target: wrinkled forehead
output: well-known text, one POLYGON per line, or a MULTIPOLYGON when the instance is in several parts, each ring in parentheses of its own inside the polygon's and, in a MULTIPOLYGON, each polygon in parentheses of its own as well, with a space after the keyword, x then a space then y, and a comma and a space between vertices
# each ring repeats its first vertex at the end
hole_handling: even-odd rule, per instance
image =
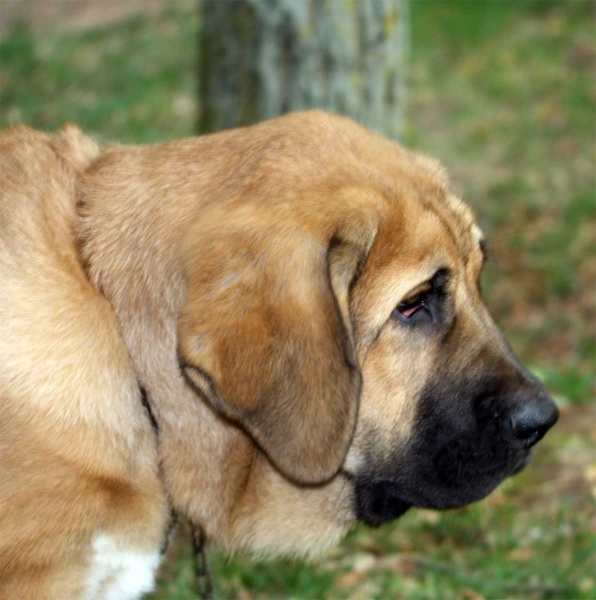
POLYGON ((399 252, 401 262, 420 263, 422 259, 434 253, 449 252, 453 261, 460 261, 465 264, 476 259, 482 260, 481 242, 483 235, 470 208, 450 188, 450 184, 445 171, 439 163, 427 157, 414 154, 408 162, 410 166, 402 174, 403 179, 394 187, 386 189, 387 210, 379 229, 380 236, 385 238, 384 243, 379 244, 379 251, 385 254, 384 261, 391 261, 394 253, 399 252))
POLYGON ((471 260, 482 257, 481 242, 483 235, 470 208, 459 198, 448 191, 440 201, 430 202, 426 205, 426 210, 434 215, 440 226, 449 238, 457 252, 458 258, 466 264, 471 260))
MULTIPOLYGON (((396 222, 401 220, 407 223, 406 233, 426 227, 433 230, 421 236, 426 239, 434 236, 440 239, 447 235, 461 259, 466 260, 480 251, 479 243, 482 238, 482 232, 476 224, 472 210, 452 191, 450 181, 446 170, 440 162, 423 154, 397 147, 397 151, 390 156, 386 156, 380 168, 388 176, 385 196, 389 205, 388 224, 390 229, 400 228, 396 222)), ((419 239, 422 233, 418 231, 416 235, 419 239)))
POLYGON ((448 269, 455 280, 461 277, 472 281, 478 277, 483 261, 483 252, 481 248, 482 232, 476 223, 472 212, 466 204, 442 185, 436 185, 433 181, 432 185, 401 188, 402 192, 389 207, 380 224, 376 241, 354 289, 355 316, 362 323, 373 320, 369 325, 373 330, 381 326, 401 299, 418 286, 431 279, 439 269, 448 269))

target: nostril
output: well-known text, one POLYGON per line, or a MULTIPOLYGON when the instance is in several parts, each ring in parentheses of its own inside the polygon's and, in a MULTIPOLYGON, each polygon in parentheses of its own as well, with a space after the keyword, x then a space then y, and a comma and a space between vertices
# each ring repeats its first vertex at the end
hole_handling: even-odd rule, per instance
POLYGON ((532 402, 526 404, 516 411, 511 417, 511 426, 514 436, 524 441, 527 448, 535 445, 558 420, 558 410, 553 401, 549 398, 545 398, 532 402))
POLYGON ((532 432, 529 436, 525 438, 525 445, 529 448, 533 446, 543 437, 546 432, 546 430, 537 429, 532 432))
POLYGON ((512 419, 511 422, 513 432, 515 437, 524 441, 526 446, 530 447, 536 444, 544 435, 548 430, 549 427, 540 426, 533 422, 529 421, 524 421, 522 422, 512 419))

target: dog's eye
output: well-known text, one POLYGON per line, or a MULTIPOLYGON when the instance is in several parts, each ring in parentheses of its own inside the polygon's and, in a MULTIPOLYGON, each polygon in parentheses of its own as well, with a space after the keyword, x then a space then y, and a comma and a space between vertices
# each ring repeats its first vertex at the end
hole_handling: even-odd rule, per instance
POLYGON ((427 308, 428 306, 425 295, 421 294, 412 301, 405 302, 398 304, 398 310, 404 317, 409 318, 420 309, 427 308))
POLYGON ((402 320, 404 319, 408 320, 421 310, 429 311, 429 300, 430 286, 425 286, 423 290, 418 290, 411 294, 398 304, 395 311, 402 320))
POLYGON ((444 268, 438 270, 431 279, 415 288, 397 305, 392 314, 392 318, 408 324, 416 324, 428 321, 435 323, 439 322, 443 314, 446 297, 446 286, 450 277, 450 273, 448 269, 444 268))

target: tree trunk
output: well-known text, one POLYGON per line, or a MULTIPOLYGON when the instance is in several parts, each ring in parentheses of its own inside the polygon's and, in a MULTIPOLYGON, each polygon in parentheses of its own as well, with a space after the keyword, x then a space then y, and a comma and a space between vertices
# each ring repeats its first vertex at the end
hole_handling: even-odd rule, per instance
POLYGON ((203 0, 201 4, 202 20, 200 96, 200 131, 204 133, 253 123, 292 111, 316 107, 343 114, 390 137, 398 138, 402 129, 405 88, 405 61, 408 47, 407 0, 203 0))

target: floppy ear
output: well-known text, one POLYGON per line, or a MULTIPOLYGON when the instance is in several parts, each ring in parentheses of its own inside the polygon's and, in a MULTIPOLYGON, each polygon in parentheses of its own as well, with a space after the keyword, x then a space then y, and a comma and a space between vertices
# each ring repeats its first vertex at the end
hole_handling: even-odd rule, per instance
POLYGON ((183 260, 187 279, 187 296, 179 319, 178 334, 181 362, 186 376, 207 398, 216 410, 239 424, 248 432, 285 476, 301 484, 321 484, 335 475, 343 462, 355 428, 361 381, 354 345, 349 310, 349 285, 370 248, 376 232, 371 216, 348 215, 344 223, 314 227, 300 226, 297 217, 283 219, 269 209, 252 205, 230 211, 214 208, 194 226, 184 244, 183 260))

